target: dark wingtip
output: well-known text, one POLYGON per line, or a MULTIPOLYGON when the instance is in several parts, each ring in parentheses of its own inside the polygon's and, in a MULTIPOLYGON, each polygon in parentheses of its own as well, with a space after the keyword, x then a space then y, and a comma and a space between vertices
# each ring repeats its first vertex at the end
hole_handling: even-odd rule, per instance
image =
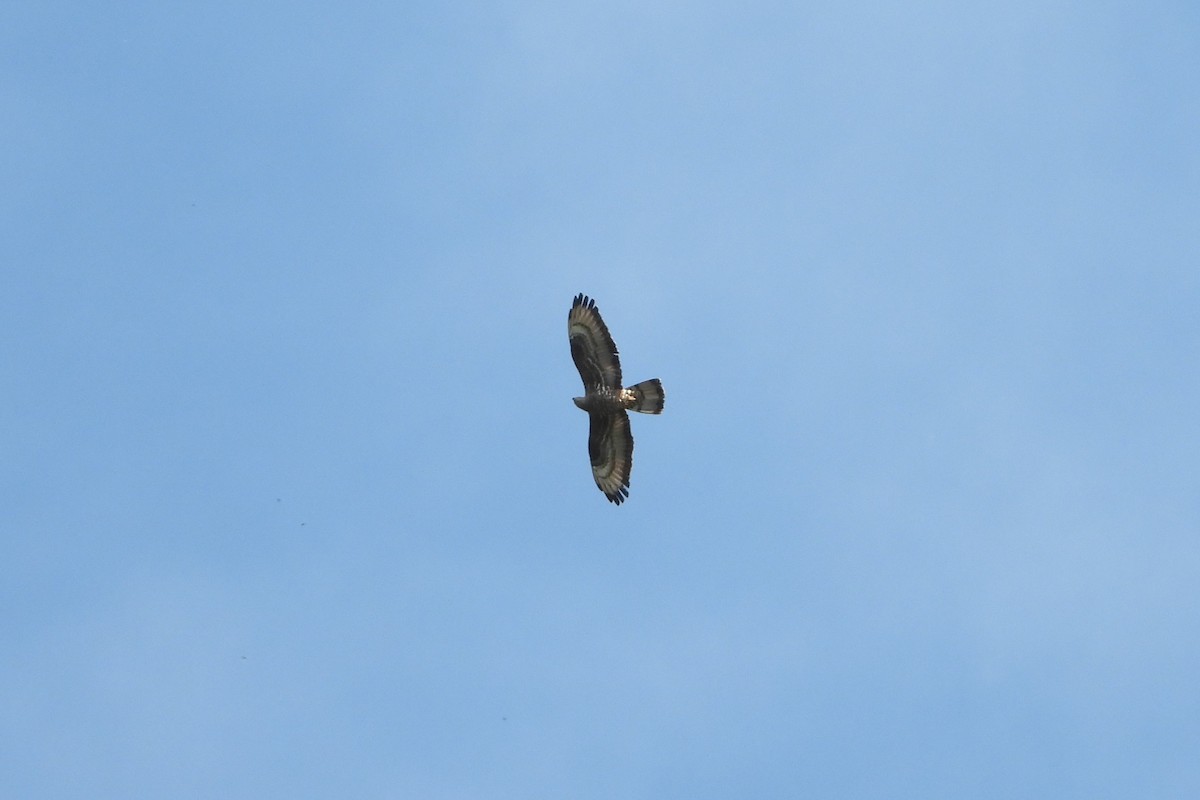
POLYGON ((627 487, 620 487, 612 493, 605 493, 608 500, 619 506, 623 502, 628 499, 629 491, 627 487))
POLYGON ((595 302, 585 294, 581 293, 576 295, 572 304, 572 308, 581 307, 579 306, 590 309, 595 309, 595 302))

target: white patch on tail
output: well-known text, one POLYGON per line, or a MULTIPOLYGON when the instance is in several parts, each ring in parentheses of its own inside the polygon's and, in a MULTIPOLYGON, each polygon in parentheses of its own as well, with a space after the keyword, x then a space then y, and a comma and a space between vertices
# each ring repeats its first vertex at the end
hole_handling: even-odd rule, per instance
POLYGON ((635 402, 629 409, 637 412, 651 414, 661 414, 665 401, 665 392, 659 379, 651 379, 629 387, 626 391, 633 395, 635 402))

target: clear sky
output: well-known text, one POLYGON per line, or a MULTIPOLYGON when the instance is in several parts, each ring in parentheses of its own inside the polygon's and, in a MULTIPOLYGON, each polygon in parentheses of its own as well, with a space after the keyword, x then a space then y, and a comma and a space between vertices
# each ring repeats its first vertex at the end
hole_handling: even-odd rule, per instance
POLYGON ((837 3, 413 2, 70 3, 42 1, 0 5, 0 796, 16 798, 1198 798, 1200 786, 1200 9, 1194 2, 837 3), (636 448, 630 501, 613 507, 592 484, 565 316, 576 292, 595 296, 633 381, 660 376, 668 392, 664 415, 633 419, 636 448))

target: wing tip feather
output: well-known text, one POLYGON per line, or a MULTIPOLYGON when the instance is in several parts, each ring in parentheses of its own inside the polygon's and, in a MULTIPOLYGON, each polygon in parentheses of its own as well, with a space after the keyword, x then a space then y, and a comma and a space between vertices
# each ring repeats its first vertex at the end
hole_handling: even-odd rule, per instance
POLYGON ((629 491, 627 486, 621 486, 611 492, 605 492, 605 495, 609 501, 619 506, 621 504, 628 499, 629 491))

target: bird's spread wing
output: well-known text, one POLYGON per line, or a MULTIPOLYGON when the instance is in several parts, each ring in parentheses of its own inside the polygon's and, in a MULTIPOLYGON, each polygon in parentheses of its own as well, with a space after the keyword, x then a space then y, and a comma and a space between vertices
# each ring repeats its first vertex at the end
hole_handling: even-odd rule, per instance
POLYGON ((582 378, 585 390, 603 387, 621 389, 622 376, 617 348, 593 301, 580 293, 574 299, 568 318, 568 329, 572 357, 582 378))
POLYGON ((594 478, 597 485, 610 501, 619 505, 627 498, 632 462, 633 441, 628 416, 624 410, 616 413, 590 413, 589 452, 594 478))

